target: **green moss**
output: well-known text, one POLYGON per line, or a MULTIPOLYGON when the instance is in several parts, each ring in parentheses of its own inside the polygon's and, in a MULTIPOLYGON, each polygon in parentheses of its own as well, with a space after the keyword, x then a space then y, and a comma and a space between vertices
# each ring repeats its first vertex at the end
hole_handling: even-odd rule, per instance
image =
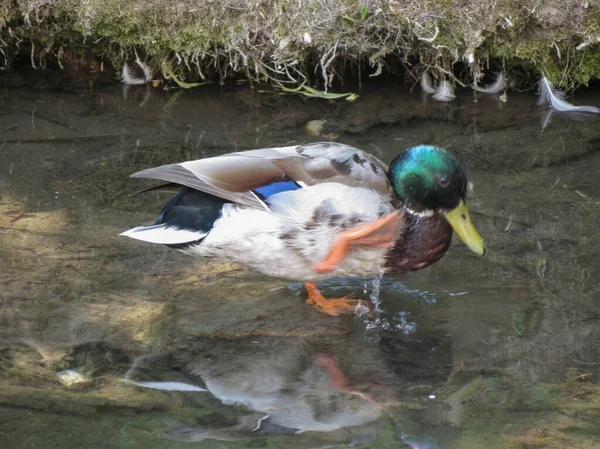
MULTIPOLYGON (((471 82, 470 76, 479 76, 494 57, 507 70, 523 67, 537 77, 540 71, 546 70, 555 82, 561 81, 570 88, 600 77, 596 39, 600 30, 600 8, 572 0, 541 7, 536 0, 518 2, 503 0, 491 4, 482 0, 465 0, 458 2, 448 0, 400 1, 393 8, 385 1, 342 0, 333 4, 315 0, 307 5, 290 2, 255 1, 246 5, 183 0, 175 4, 161 0, 90 0, 86 2, 50 0, 42 4, 33 0, 21 0, 0 5, 0 44, 5 53, 20 52, 32 54, 27 45, 34 44, 33 53, 45 50, 50 54, 58 49, 76 46, 112 54, 119 68, 132 45, 148 54, 156 68, 161 68, 164 60, 175 60, 189 72, 184 78, 191 80, 201 72, 223 77, 238 72, 240 76, 286 78, 284 67, 300 81, 299 69, 308 78, 327 72, 329 76, 345 76, 340 69, 345 61, 363 62, 383 48, 388 49, 386 62, 392 62, 392 54, 401 62, 410 59, 422 62, 413 70, 438 70, 440 75, 451 73, 454 64, 469 61, 471 71, 463 71, 463 81, 471 82), (334 48, 337 56, 324 68, 334 48)), ((323 78, 315 80, 323 85, 323 78)))
POLYGON ((583 84, 587 85, 591 80, 599 77, 600 69, 600 48, 596 44, 591 51, 583 53, 578 53, 574 59, 573 65, 577 67, 577 71, 573 73, 576 84, 583 84))
POLYGON ((588 14, 586 16, 585 23, 582 32, 583 35, 591 35, 595 33, 600 33, 600 6, 590 5, 588 14))

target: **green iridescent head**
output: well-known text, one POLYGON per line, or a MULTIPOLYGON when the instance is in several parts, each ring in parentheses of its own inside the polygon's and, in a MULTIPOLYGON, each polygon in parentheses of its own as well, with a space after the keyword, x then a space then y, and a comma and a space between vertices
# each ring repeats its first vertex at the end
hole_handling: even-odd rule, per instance
POLYGON ((439 213, 443 214, 455 231, 468 247, 477 254, 482 255, 485 251, 482 239, 472 224, 466 204, 467 180, 466 175, 459 162, 454 156, 443 148, 426 145, 420 145, 408 149, 394 160, 390 166, 388 176, 392 186, 399 199, 412 211, 439 213))
POLYGON ((420 145, 408 149, 392 162, 389 169, 389 178, 393 188, 398 196, 407 206, 417 210, 451 210, 458 206, 461 199, 465 199, 467 187, 467 178, 458 160, 450 153, 443 148, 426 145, 420 145))

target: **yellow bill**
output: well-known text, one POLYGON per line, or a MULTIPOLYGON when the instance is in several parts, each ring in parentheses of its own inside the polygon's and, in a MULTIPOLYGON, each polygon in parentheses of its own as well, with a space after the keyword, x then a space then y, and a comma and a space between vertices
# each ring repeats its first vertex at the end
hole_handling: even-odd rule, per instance
POLYGON ((459 205, 456 208, 449 212, 443 212, 443 214, 454 230, 468 248, 478 255, 482 256, 485 252, 485 247, 482 238, 473 225, 471 221, 468 209, 465 203, 461 200, 459 205))

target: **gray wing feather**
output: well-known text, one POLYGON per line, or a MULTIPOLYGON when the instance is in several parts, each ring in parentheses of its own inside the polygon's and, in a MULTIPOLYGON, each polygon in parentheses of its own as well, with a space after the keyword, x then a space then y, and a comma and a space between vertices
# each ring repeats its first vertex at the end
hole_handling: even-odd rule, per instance
POLYGON ((267 206, 251 192, 233 192, 221 189, 210 184, 197 177, 195 174, 178 164, 171 164, 136 172, 130 176, 134 178, 143 178, 156 179, 176 183, 185 186, 237 203, 258 208, 267 208, 267 206))
POLYGON ((253 150, 175 164, 171 164, 134 173, 132 177, 158 179, 183 185, 238 203, 261 208, 267 206, 251 191, 275 181, 290 179, 310 185, 326 182, 336 182, 352 186, 359 186, 369 188, 386 195, 393 195, 387 176, 387 166, 377 158, 356 148, 343 144, 323 142, 305 145, 253 150))

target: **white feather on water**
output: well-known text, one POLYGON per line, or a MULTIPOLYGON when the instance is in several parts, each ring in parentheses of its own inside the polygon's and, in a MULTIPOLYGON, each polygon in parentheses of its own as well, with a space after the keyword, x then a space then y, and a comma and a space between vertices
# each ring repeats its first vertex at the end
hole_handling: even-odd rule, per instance
POLYGON ((153 72, 151 68, 148 65, 141 61, 136 51, 136 63, 142 70, 144 75, 144 79, 146 83, 151 81, 153 76, 153 72))
POLYGON ((435 89, 432 84, 431 78, 427 72, 423 72, 421 76, 420 84, 423 91, 428 94, 433 94, 435 93, 435 89))
POLYGON ((504 77, 502 73, 498 73, 495 81, 491 84, 487 86, 480 87, 476 85, 473 88, 475 91, 483 93, 494 94, 499 93, 504 89, 506 84, 504 77))
POLYGON ((539 105, 548 102, 554 110, 561 112, 570 112, 591 113, 600 114, 600 108, 593 106, 577 106, 573 105, 561 98, 564 94, 553 87, 552 83, 544 76, 540 82, 540 96, 538 102, 539 105))
POLYGON ((544 131, 547 126, 550 122, 554 111, 552 108, 550 108, 543 117, 542 120, 542 132, 544 131))
POLYGON ((454 89, 451 83, 446 80, 442 80, 438 86, 435 90, 435 95, 434 93, 433 98, 439 101, 448 102, 452 101, 456 98, 454 93, 454 89))
POLYGON ((122 71, 121 78, 122 82, 127 85, 141 85, 146 83, 146 80, 142 77, 137 77, 133 74, 131 69, 128 64, 129 63, 124 63, 122 71))
POLYGON ((209 391, 205 389, 196 385, 181 382, 169 381, 135 381, 127 379, 123 379, 128 382, 140 387, 164 391, 194 392, 204 392, 209 391))
POLYGON ((143 76, 137 76, 134 74, 132 69, 127 62, 124 63, 122 71, 121 78, 122 82, 127 85, 141 85, 151 81, 153 76, 153 71, 148 65, 141 61, 136 52, 136 57, 135 61, 137 65, 138 65, 142 72, 143 76))

